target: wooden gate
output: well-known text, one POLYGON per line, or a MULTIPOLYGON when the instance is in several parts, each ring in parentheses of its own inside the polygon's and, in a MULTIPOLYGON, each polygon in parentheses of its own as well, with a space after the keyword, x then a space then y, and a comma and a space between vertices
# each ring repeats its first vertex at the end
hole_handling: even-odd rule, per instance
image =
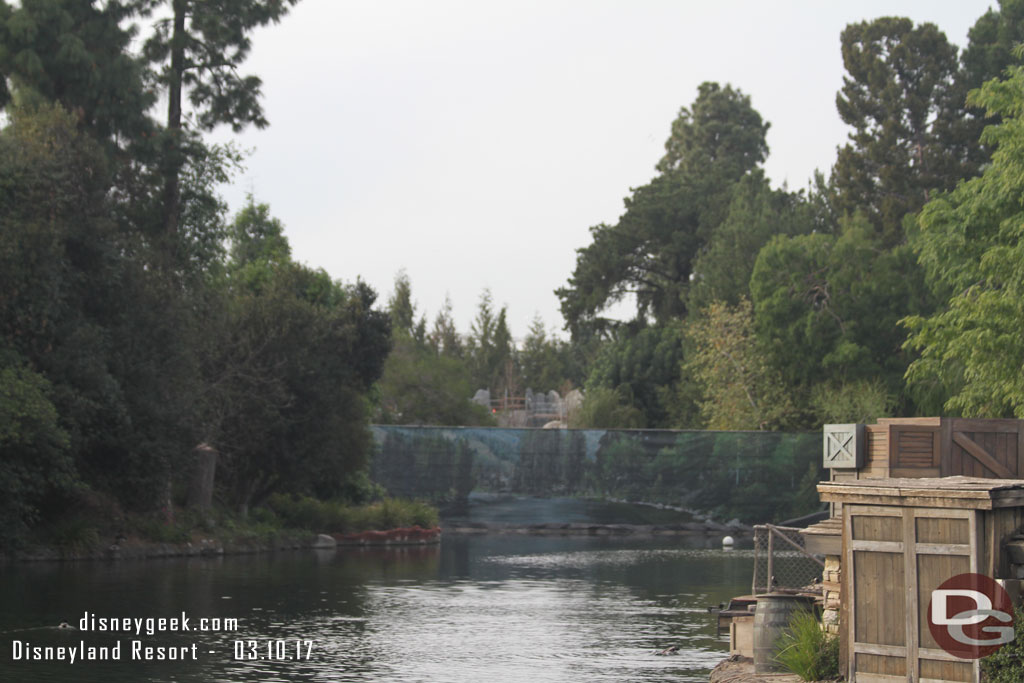
POLYGON ((979 477, 992 477, 1010 479, 1024 478, 1024 420, 997 420, 949 418, 942 420, 943 443, 949 450, 949 457, 942 460, 947 464, 940 476, 961 475, 979 477))
POLYGON ((847 680, 862 683, 878 681, 960 681, 978 681, 978 662, 954 657, 941 649, 931 635, 926 618, 931 592, 946 580, 958 574, 978 571, 978 514, 975 510, 877 506, 847 504, 844 508, 844 591, 852 589, 852 599, 844 599, 846 637, 850 643, 847 680))

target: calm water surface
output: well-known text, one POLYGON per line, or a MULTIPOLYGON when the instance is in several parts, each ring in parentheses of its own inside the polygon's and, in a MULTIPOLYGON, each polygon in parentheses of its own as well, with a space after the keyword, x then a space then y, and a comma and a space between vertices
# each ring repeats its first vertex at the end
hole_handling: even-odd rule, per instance
POLYGON ((423 681, 581 681, 706 681, 709 669, 723 657, 728 644, 717 636, 707 607, 749 590, 752 567, 751 551, 717 549, 718 540, 587 537, 541 537, 505 534, 481 536, 447 536, 440 547, 307 551, 211 559, 16 566, 0 570, 0 681, 423 681), (77 627, 86 610, 97 617, 170 618, 186 613, 193 631, 175 633, 115 633, 56 629, 63 620, 77 627), (120 661, 55 662, 14 660, 15 640, 28 647, 121 646, 120 661), (187 661, 132 661, 132 640, 145 647, 189 648, 187 661), (238 619, 238 631, 196 632, 200 618, 238 619), (653 655, 672 644, 681 647, 678 656, 653 655), (191 661, 191 645, 195 644, 198 660, 191 661), (248 660, 254 648, 259 660, 248 660))

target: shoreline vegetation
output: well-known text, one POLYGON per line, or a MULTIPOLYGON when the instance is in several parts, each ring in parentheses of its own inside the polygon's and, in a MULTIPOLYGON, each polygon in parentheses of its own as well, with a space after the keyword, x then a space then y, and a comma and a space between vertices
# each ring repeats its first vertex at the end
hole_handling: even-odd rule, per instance
POLYGON ((287 550, 324 548, 336 545, 408 545, 437 542, 441 535, 438 509, 424 502, 387 498, 366 504, 356 505, 338 501, 321 501, 305 496, 274 495, 265 506, 254 509, 246 519, 217 509, 202 512, 191 510, 177 511, 174 516, 161 519, 145 516, 116 514, 81 516, 59 521, 41 530, 36 538, 0 557, 0 562, 153 559, 175 557, 207 557, 287 550))
POLYGON ((79 517, 49 526, 34 540, 0 557, 0 563, 137 560, 191 557, 213 557, 295 550, 329 550, 335 548, 388 547, 398 548, 440 543, 442 533, 453 535, 507 534, 577 536, 751 536, 753 528, 736 520, 724 524, 698 515, 686 522, 638 523, 557 522, 527 523, 478 522, 455 518, 442 523, 438 508, 424 502, 390 498, 359 505, 336 501, 321 501, 305 496, 276 495, 244 519, 219 509, 204 514, 188 509, 177 511, 173 520, 127 515, 79 517))

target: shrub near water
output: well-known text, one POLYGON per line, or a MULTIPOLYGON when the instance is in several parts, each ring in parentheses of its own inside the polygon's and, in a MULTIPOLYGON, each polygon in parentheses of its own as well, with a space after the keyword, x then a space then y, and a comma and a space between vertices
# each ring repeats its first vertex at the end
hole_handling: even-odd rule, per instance
POLYGON ((1014 625, 1015 637, 1013 641, 1006 644, 993 654, 981 659, 982 680, 988 683, 1018 683, 1024 680, 1024 608, 1015 607, 1014 625))
POLYGON ((45 533, 51 543, 62 550, 73 552, 84 552, 90 550, 99 545, 100 537, 98 530, 90 520, 84 519, 64 519, 50 525, 45 533))
POLYGON ((777 643, 775 660, 787 670, 799 676, 806 681, 817 681, 837 678, 839 674, 838 656, 839 652, 839 642, 838 638, 823 631, 816 615, 808 611, 798 611, 791 619, 789 629, 781 635, 777 643))
POLYGON ((335 501, 320 501, 312 498, 275 495, 268 502, 268 507, 281 519, 285 526, 325 532, 355 533, 370 530, 383 530, 395 528, 416 526, 431 528, 438 525, 439 517, 436 509, 422 502, 393 499, 388 498, 368 505, 354 506, 335 501))

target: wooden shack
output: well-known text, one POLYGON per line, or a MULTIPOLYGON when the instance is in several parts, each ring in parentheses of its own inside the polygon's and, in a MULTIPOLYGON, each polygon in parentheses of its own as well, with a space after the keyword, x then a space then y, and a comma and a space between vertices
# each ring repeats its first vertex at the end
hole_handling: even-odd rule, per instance
POLYGON ((951 577, 967 572, 982 573, 995 578, 1012 579, 1022 573, 1008 543, 1024 524, 1024 482, 960 476, 947 478, 884 478, 831 481, 817 486, 823 501, 841 505, 842 563, 841 658, 848 682, 909 681, 924 683, 939 681, 978 682, 979 668, 977 660, 961 659, 938 647, 925 621, 931 592, 951 577))
MULTIPOLYGON (((1005 479, 1024 479, 1024 420, 1008 419, 975 419, 935 417, 931 418, 884 418, 871 425, 826 425, 823 434, 825 446, 824 463, 830 473, 830 482, 842 482, 882 478, 906 478, 959 476, 1005 479)), ((807 551, 825 555, 839 555, 841 503, 833 503, 831 519, 807 530, 805 537, 807 551)))
MULTIPOLYGON (((880 418, 876 424, 825 425, 823 431, 823 463, 829 472, 829 483, 840 484, 890 478, 929 478, 961 475, 980 478, 1005 479, 1024 479, 1024 420, 1008 419, 935 418, 880 418)), ((848 602, 843 599, 843 588, 846 584, 843 568, 842 533, 842 501, 830 499, 831 518, 803 530, 806 551, 826 557, 822 578, 824 610, 823 619, 827 630, 845 637, 841 609, 848 602)))

